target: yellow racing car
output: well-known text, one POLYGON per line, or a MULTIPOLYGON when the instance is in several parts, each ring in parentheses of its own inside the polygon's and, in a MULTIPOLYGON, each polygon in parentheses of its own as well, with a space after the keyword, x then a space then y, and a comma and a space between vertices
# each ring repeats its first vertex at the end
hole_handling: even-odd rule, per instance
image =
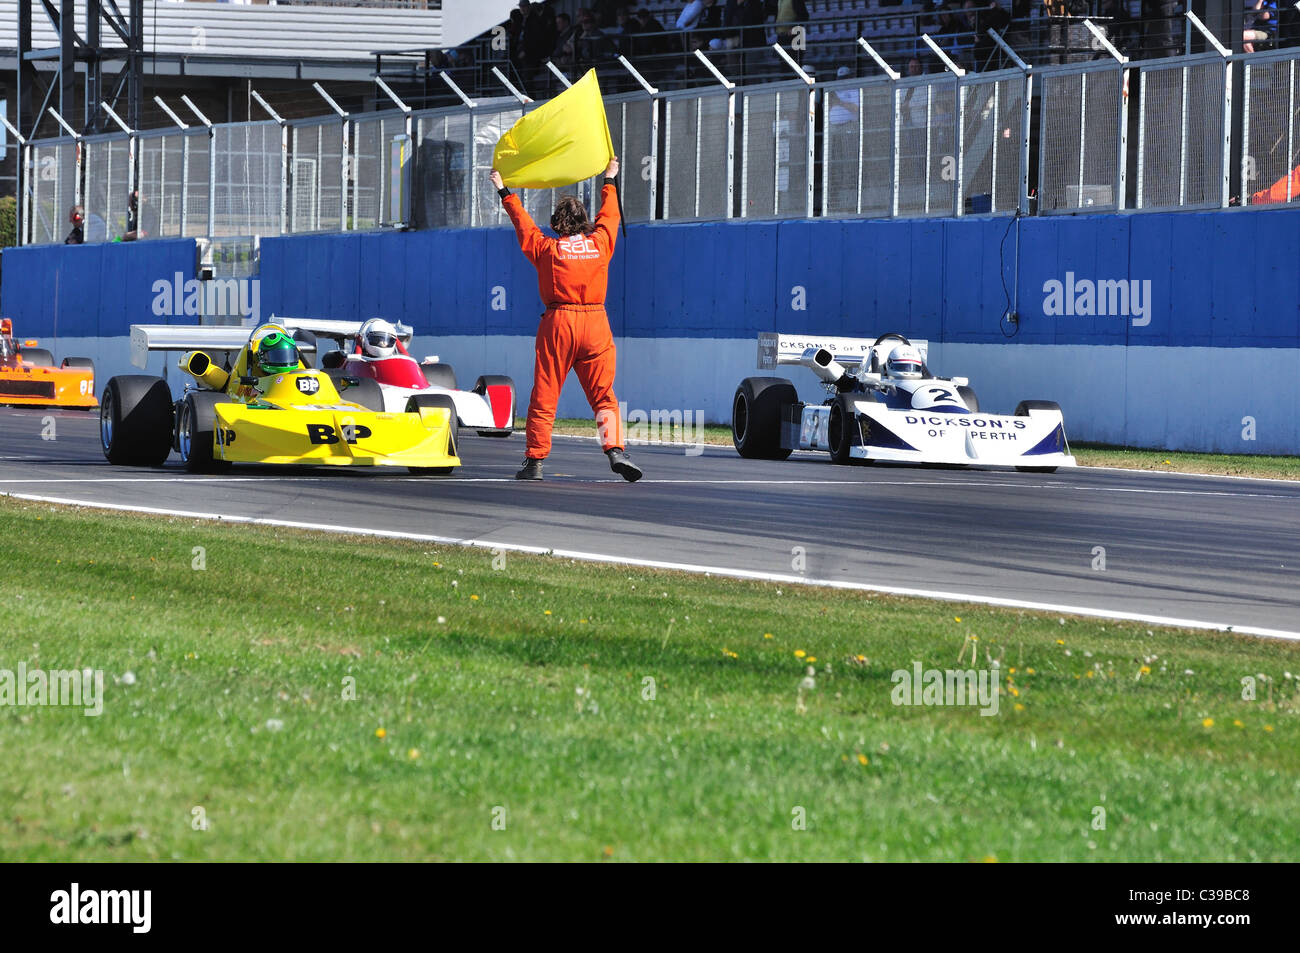
POLYGON ((175 402, 165 379, 142 374, 111 377, 101 396, 101 443, 106 458, 115 465, 161 466, 175 449, 188 471, 216 472, 234 463, 405 467, 414 474, 447 474, 460 464, 455 445, 455 409, 450 397, 434 394, 412 395, 403 413, 384 412, 384 397, 375 381, 310 368, 303 355, 315 350, 310 334, 297 339, 281 325, 263 324, 252 331, 234 326, 132 326, 132 360, 143 367, 149 351, 184 351, 178 367, 194 379, 175 402))

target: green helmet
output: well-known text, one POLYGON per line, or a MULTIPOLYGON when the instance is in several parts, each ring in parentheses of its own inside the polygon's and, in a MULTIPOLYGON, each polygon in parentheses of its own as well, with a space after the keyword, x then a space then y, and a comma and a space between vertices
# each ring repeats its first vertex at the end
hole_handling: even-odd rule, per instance
POLYGON ((284 373, 297 370, 300 364, 300 356, 295 341, 285 333, 278 331, 271 331, 257 343, 256 360, 261 369, 268 373, 284 373))

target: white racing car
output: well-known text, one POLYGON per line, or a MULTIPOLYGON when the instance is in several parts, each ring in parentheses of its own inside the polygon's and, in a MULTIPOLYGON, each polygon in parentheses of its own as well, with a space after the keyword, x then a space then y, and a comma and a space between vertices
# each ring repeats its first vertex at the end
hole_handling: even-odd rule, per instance
POLYGON ((763 333, 759 335, 759 369, 770 370, 782 365, 800 365, 813 371, 822 381, 828 395, 822 404, 801 403, 793 384, 785 378, 753 377, 744 379, 734 395, 732 419, 733 441, 741 457, 785 460, 794 449, 829 451, 833 462, 842 464, 882 462, 1015 467, 1030 472, 1052 472, 1059 466, 1075 466, 1065 435, 1062 410, 1055 402, 1022 400, 1012 415, 981 413, 977 398, 967 379, 934 377, 927 366, 928 341, 910 341, 899 333, 888 333, 874 340, 763 333))
POLYGON ((453 365, 440 362, 435 355, 418 362, 406 351, 413 332, 409 326, 378 319, 355 321, 279 317, 272 320, 292 331, 296 337, 328 338, 340 348, 322 353, 319 358, 320 367, 332 376, 375 380, 383 397, 383 410, 394 413, 405 412, 410 397, 423 394, 443 394, 454 402, 458 427, 477 431, 482 436, 507 437, 513 432, 516 402, 514 383, 511 378, 499 375, 480 375, 471 391, 458 390, 453 365))

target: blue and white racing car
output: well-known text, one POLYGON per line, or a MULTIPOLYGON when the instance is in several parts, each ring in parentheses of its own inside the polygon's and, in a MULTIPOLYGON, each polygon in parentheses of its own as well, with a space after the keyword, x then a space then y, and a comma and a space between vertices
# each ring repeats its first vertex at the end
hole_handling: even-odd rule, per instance
POLYGON ((759 369, 770 370, 783 365, 800 365, 813 371, 822 381, 828 395, 821 404, 803 403, 788 378, 754 377, 744 379, 734 395, 732 419, 733 443, 743 458, 786 459, 794 449, 827 451, 835 464, 880 462, 1013 467, 1030 472, 1051 472, 1059 467, 1077 465, 1066 440, 1062 411, 1054 401, 1022 400, 1011 415, 983 413, 968 379, 934 377, 927 365, 928 343, 890 332, 872 340, 764 333, 759 335, 759 369))

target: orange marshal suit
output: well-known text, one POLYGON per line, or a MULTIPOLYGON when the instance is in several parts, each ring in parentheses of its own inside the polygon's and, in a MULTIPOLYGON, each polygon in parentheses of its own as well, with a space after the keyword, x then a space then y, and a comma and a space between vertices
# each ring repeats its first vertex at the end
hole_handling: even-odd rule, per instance
POLYGON ((537 331, 534 380, 527 414, 526 455, 540 460, 550 454, 553 423, 561 390, 570 369, 574 370, 595 414, 603 450, 624 446, 621 417, 613 388, 616 366, 616 349, 605 308, 609 264, 614 251, 619 216, 616 187, 607 183, 602 190, 602 203, 591 233, 552 239, 542 233, 514 193, 503 198, 503 205, 515 228, 522 252, 537 269, 541 299, 548 306, 537 331))

